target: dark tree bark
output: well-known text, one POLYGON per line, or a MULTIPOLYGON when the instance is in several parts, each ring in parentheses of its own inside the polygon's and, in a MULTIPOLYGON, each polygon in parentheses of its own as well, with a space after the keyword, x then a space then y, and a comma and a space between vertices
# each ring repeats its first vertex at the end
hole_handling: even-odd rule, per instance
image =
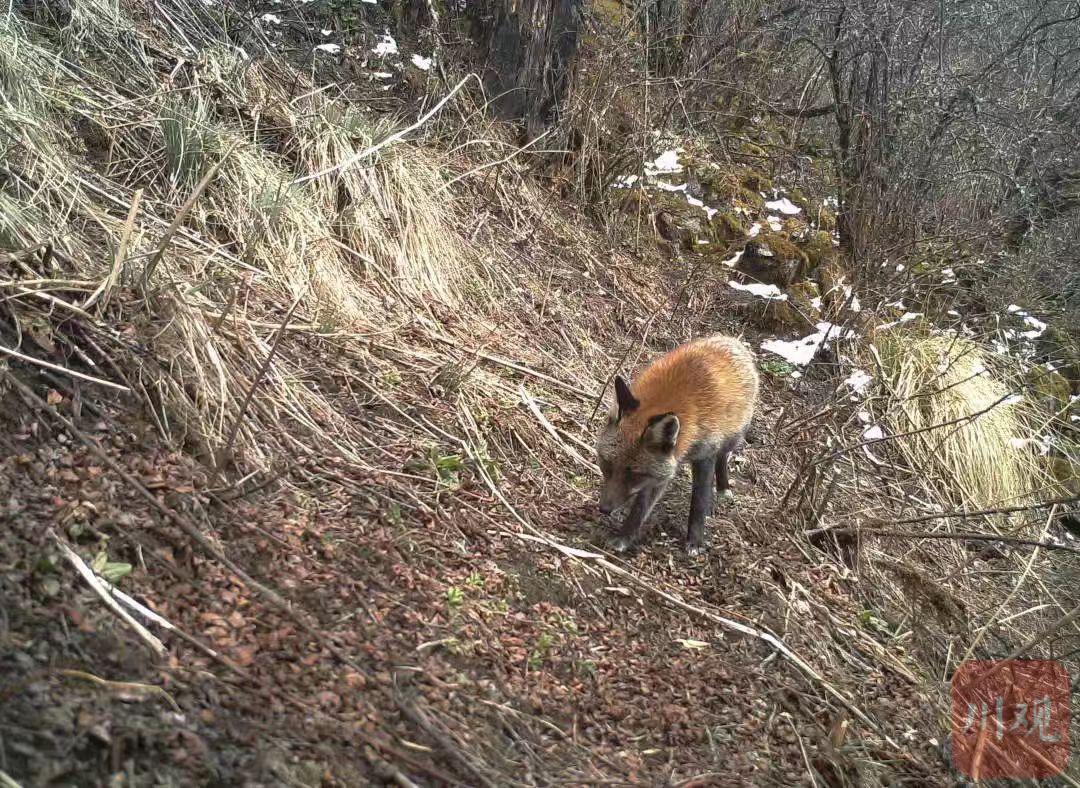
POLYGON ((485 88, 495 113, 503 119, 523 121, 528 139, 533 139, 558 122, 560 107, 568 96, 572 82, 579 44, 582 0, 503 0, 496 5, 493 23, 489 25, 488 54, 484 75, 485 88))

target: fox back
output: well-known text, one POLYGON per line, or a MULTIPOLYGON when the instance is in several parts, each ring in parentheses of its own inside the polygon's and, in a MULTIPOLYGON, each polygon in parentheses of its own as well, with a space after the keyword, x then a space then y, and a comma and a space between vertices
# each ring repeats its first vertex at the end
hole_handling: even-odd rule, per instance
POLYGON ((617 401, 597 439, 597 453, 604 479, 600 508, 612 510, 646 488, 668 484, 682 462, 730 451, 747 430, 756 405, 759 383, 753 351, 742 341, 722 335, 688 342, 654 361, 629 386, 620 376, 615 379, 617 401))

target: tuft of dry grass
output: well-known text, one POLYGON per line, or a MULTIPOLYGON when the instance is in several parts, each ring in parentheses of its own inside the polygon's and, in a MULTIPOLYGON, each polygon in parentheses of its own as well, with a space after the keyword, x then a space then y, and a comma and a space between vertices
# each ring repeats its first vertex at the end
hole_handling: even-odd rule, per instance
POLYGON ((925 477, 945 506, 984 509, 1033 501, 1036 495, 1045 495, 1051 483, 1044 461, 1035 452, 1014 446, 1014 441, 1035 435, 1041 422, 1039 410, 1022 398, 1020 381, 1000 365, 995 365, 980 345, 967 339, 898 328, 880 334, 874 342, 879 360, 893 397, 887 418, 893 434, 908 434, 898 439, 898 446, 908 463, 925 477))

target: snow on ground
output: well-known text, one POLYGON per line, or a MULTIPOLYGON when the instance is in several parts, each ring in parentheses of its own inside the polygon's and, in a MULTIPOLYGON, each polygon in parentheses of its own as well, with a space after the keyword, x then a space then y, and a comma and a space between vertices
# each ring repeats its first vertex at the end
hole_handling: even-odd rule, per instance
POLYGON ((324 52, 330 54, 338 54, 341 50, 341 45, 334 43, 318 44, 314 48, 315 51, 324 52))
POLYGON ((788 296, 780 290, 777 286, 770 284, 753 283, 743 284, 733 280, 729 282, 729 286, 737 290, 747 292, 753 295, 770 300, 787 300, 788 296))
POLYGON ((777 211, 786 215, 798 215, 802 210, 788 199, 784 197, 779 199, 765 202, 765 208, 768 210, 777 211))
POLYGON ((816 332, 805 337, 795 340, 772 339, 762 342, 761 349, 774 354, 797 366, 805 366, 810 363, 826 340, 838 340, 850 336, 851 332, 841 327, 828 322, 823 321, 816 323, 816 332))
POLYGON ((423 71, 428 71, 432 65, 433 57, 424 57, 418 54, 413 54, 411 60, 412 64, 417 68, 423 71))
POLYGON ((841 384, 850 387, 856 395, 865 395, 874 379, 865 371, 856 368, 841 384))
POLYGON ((387 29, 382 37, 371 51, 375 54, 380 56, 384 56, 398 53, 398 47, 396 41, 387 29))

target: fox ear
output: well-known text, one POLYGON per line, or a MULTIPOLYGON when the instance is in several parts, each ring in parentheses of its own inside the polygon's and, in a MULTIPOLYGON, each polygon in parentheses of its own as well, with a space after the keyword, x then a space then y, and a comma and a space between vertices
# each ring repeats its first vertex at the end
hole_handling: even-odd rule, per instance
POLYGON ((673 413, 665 413, 651 418, 644 432, 644 438, 647 445, 654 450, 669 454, 674 451, 680 428, 679 418, 673 413))
POLYGON ((621 419, 625 414, 638 408, 640 403, 633 395, 628 384, 620 375, 616 375, 614 379, 614 384, 618 408, 618 418, 621 419))

